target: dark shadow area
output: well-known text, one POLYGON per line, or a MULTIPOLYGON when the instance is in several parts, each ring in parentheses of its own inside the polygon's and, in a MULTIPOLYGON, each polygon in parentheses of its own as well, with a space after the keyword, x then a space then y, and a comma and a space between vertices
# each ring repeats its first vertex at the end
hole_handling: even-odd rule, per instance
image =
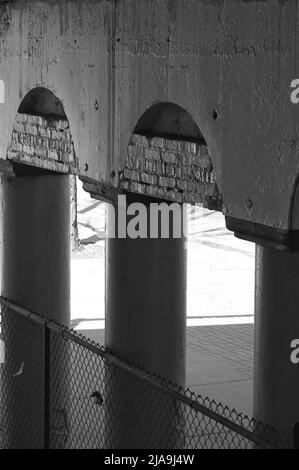
POLYGON ((18 110, 19 113, 23 114, 44 116, 48 119, 52 117, 64 119, 67 119, 66 115, 64 111, 63 106, 61 102, 52 92, 45 88, 41 87, 37 87, 32 90, 26 95, 21 104, 18 110))
POLYGON ((205 144, 205 140, 197 125, 190 115, 183 108, 173 103, 163 102, 154 105, 145 112, 138 122, 134 130, 134 133, 151 137, 162 137, 175 140, 187 140, 205 144))

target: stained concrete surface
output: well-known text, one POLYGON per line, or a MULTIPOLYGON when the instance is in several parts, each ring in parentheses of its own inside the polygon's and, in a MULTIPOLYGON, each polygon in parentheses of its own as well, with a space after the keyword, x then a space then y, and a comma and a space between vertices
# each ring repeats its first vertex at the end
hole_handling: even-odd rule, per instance
MULTIPOLYGON (((187 317, 187 368, 186 385, 194 391, 252 416, 253 331, 254 269, 254 245, 237 239, 225 229, 223 214, 196 208, 189 211, 187 317)), ((98 201, 93 200, 79 188, 78 201, 79 234, 81 239, 81 249, 73 255, 71 272, 72 280, 72 327, 101 344, 104 344, 104 294, 105 254, 104 250, 105 228, 105 205, 98 201)))

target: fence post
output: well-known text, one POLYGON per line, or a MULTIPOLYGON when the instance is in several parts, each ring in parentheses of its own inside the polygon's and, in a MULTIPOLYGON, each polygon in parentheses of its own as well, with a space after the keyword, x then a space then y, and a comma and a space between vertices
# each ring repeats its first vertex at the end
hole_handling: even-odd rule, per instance
POLYGON ((295 449, 299 449, 299 422, 295 424, 293 428, 293 448, 295 449))
POLYGON ((46 323, 44 326, 44 449, 50 449, 50 375, 51 369, 50 371, 51 365, 50 351, 51 341, 51 332, 46 323))

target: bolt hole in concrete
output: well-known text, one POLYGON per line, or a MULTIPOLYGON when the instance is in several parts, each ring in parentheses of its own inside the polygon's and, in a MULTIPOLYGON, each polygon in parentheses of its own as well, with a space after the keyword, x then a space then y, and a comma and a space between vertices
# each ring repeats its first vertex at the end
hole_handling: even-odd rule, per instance
MULTIPOLYGON (((188 206, 188 232, 187 311, 187 377, 186 384, 193 390, 246 413, 252 416, 253 333, 254 265, 254 245, 236 238, 226 229, 223 215, 219 212, 188 206)), ((72 326, 98 342, 104 344, 105 312, 105 203, 93 199, 82 189, 82 184, 78 179, 77 190, 77 233, 78 241, 72 254, 71 277, 71 300, 72 326)))

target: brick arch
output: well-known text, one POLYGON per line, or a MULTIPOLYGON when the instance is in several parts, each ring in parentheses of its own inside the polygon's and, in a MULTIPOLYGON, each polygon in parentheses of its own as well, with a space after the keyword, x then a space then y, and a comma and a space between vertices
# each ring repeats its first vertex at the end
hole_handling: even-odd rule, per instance
POLYGON ((181 203, 203 203, 208 208, 221 210, 222 204, 222 198, 217 186, 213 169, 213 165, 205 139, 196 123, 187 111, 175 104, 162 102, 153 105, 140 118, 130 137, 123 169, 119 172, 119 187, 124 190, 135 193, 145 194, 156 198, 175 201, 181 203))
POLYGON ((56 95, 46 88, 38 87, 28 92, 22 101, 19 107, 14 121, 11 141, 7 153, 7 159, 15 163, 57 172, 75 174, 78 172, 78 163, 75 153, 73 139, 71 133, 70 126, 61 101, 56 95))

